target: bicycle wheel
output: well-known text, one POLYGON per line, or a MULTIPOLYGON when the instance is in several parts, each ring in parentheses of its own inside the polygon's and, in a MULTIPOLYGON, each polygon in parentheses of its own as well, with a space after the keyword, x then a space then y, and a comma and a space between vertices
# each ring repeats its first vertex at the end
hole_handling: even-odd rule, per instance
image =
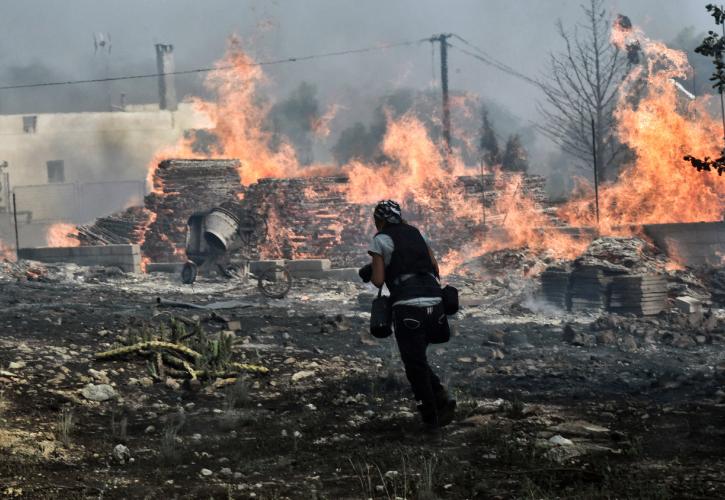
POLYGON ((262 294, 269 298, 280 299, 285 297, 291 288, 292 284, 292 277, 288 270, 285 266, 272 266, 261 273, 258 278, 258 286, 262 294))

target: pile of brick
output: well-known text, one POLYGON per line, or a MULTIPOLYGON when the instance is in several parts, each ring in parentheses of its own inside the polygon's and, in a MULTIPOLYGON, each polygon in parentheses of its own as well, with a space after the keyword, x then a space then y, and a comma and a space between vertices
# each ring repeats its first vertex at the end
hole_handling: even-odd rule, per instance
POLYGON ((142 246, 143 254, 153 262, 163 262, 185 260, 184 254, 187 220, 194 212, 209 209, 231 199, 237 199, 243 190, 239 173, 239 162, 235 160, 199 160, 173 159, 160 162, 153 176, 153 185, 154 191, 145 198, 145 207, 156 215, 147 229, 142 246))
MULTIPOLYGON (((245 254, 250 258, 279 259, 324 258, 331 260, 333 267, 355 266, 368 261, 366 250, 375 231, 372 219, 372 205, 350 203, 347 199, 348 178, 344 176, 311 177, 280 179, 263 179, 245 188, 240 183, 238 160, 191 160, 175 159, 161 162, 153 176, 154 192, 145 198, 145 212, 139 208, 96 221, 92 226, 83 227, 83 245, 134 242, 142 244, 143 254, 153 262, 183 261, 187 219, 195 212, 206 210, 232 200, 240 200, 239 209, 251 213, 266 224, 266 235, 257 239, 259 246, 245 254), (152 214, 142 222, 147 228, 144 235, 139 229, 140 218, 134 218, 134 214, 152 214)), ((476 221, 466 220, 444 210, 431 211, 418 207, 406 200, 399 200, 404 203, 408 220, 424 229, 439 255, 453 248, 460 248, 475 228, 476 221)), ((504 216, 493 212, 501 182, 515 182, 504 173, 502 178, 491 175, 459 177, 458 184, 465 197, 478 206, 486 203, 489 225, 504 216)), ((545 182, 542 177, 526 175, 517 181, 522 194, 545 206, 545 182)))
POLYGON ((342 176, 284 179, 263 179, 247 188, 242 204, 248 210, 256 211, 267 223, 267 236, 258 249, 260 257, 270 259, 316 258, 323 257, 330 259, 335 266, 353 265, 365 256, 364 249, 374 231, 369 207, 348 203, 346 196, 347 178, 342 176))

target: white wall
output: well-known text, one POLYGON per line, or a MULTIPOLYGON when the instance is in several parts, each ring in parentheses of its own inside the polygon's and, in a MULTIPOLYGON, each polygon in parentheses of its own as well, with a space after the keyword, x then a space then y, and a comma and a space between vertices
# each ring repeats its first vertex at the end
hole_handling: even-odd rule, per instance
POLYGON ((10 180, 11 186, 47 184, 47 173, 46 162, 50 160, 63 160, 65 165, 65 181, 73 183, 124 180, 145 180, 148 163, 158 150, 174 145, 183 135, 184 130, 209 127, 199 116, 194 113, 190 104, 183 102, 175 112, 158 110, 158 106, 129 106, 127 111, 82 113, 44 114, 37 115, 36 133, 23 132, 23 115, 0 115, 0 161, 7 161, 9 165, 10 180))

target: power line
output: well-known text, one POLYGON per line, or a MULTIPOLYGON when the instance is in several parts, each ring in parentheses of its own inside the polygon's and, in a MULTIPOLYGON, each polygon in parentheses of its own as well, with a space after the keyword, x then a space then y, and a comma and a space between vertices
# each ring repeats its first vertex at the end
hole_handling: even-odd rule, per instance
POLYGON ((476 53, 474 53, 461 47, 457 47, 450 44, 448 45, 469 56, 510 75, 518 78, 530 84, 540 88, 542 84, 538 81, 499 61, 482 49, 472 44, 462 37, 456 34, 453 34, 454 37, 469 47, 476 51, 476 53))
MULTIPOLYGON (((225 65, 227 66, 208 67, 162 73, 152 73, 133 75, 127 75, 114 77, 90 79, 11 85, 0 86, 0 91, 5 90, 33 88, 94 83, 150 78, 168 75, 181 75, 196 74, 229 69, 233 69, 237 65, 225 65)), ((305 61, 316 59, 371 52, 419 44, 430 40, 428 37, 423 39, 378 45, 356 49, 329 52, 274 60, 245 63, 241 65, 250 66, 268 66, 305 61)))

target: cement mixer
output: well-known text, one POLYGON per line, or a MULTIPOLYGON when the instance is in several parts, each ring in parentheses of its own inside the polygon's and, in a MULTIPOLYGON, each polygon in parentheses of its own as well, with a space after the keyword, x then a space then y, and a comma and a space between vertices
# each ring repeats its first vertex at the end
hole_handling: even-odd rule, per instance
MULTIPOLYGON (((186 284, 194 284, 199 273, 220 274, 228 278, 247 279, 251 276, 249 262, 254 251, 266 235, 267 229, 264 219, 231 201, 209 210, 194 213, 188 218, 185 251, 188 259, 182 269, 182 282, 186 284)), ((291 287, 292 281, 290 273, 284 266, 268 265, 255 270, 260 290, 267 296, 273 298, 285 297, 291 287)))

